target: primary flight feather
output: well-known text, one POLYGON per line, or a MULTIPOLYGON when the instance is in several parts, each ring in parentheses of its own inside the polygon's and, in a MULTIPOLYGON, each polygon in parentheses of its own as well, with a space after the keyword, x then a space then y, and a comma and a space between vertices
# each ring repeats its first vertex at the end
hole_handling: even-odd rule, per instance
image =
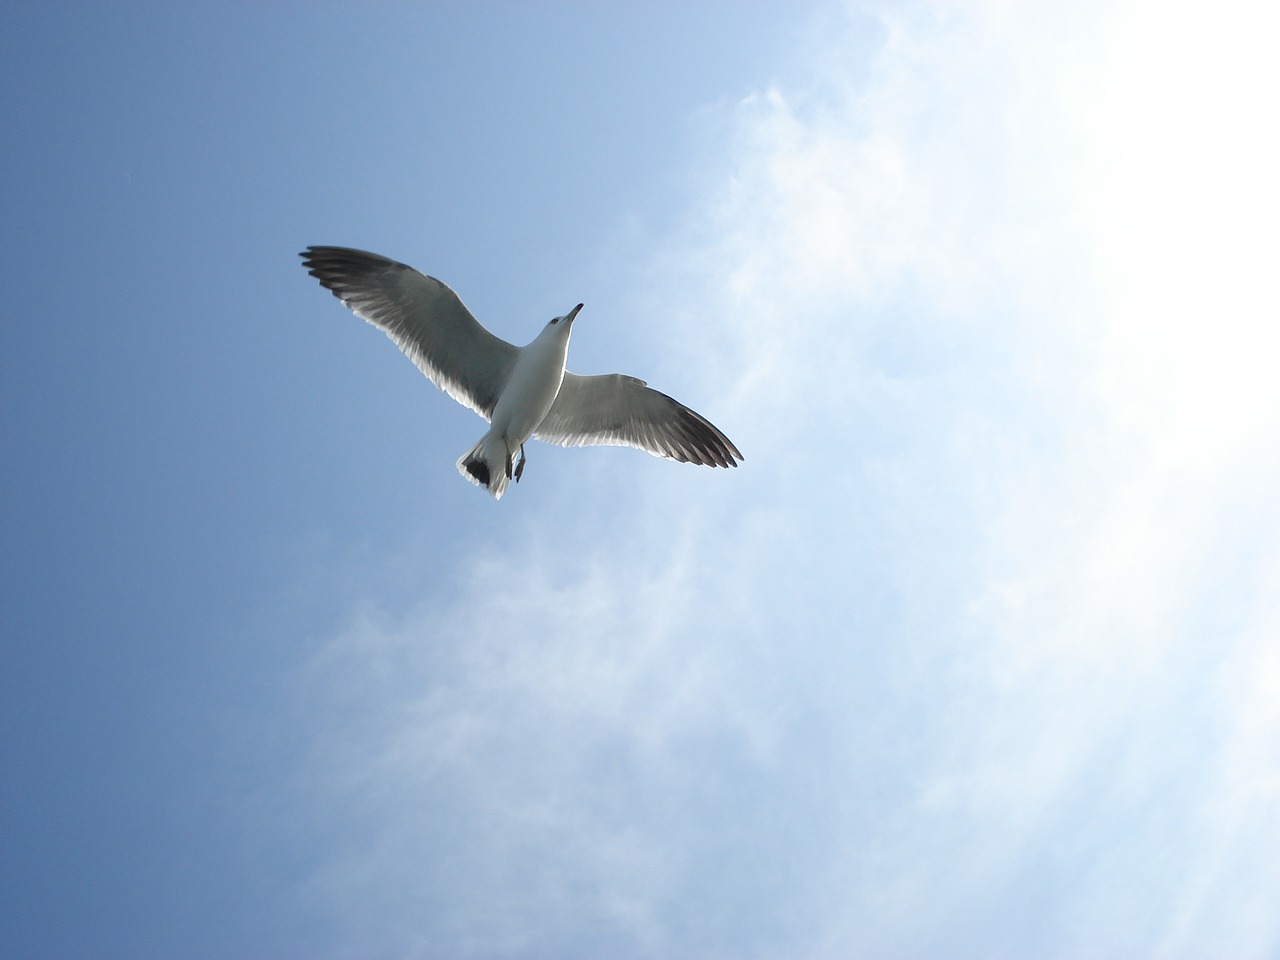
POLYGON ((548 322, 535 339, 521 349, 488 332, 447 285, 396 261, 364 251, 330 246, 310 246, 300 255, 309 273, 361 318, 383 330, 435 385, 491 422, 489 431, 456 463, 461 475, 500 499, 512 478, 519 481, 525 465, 524 444, 531 437, 566 446, 629 445, 663 458, 715 467, 736 467, 742 455, 723 433, 699 414, 634 377, 617 374, 582 377, 564 369, 571 330, 582 304, 548 322))

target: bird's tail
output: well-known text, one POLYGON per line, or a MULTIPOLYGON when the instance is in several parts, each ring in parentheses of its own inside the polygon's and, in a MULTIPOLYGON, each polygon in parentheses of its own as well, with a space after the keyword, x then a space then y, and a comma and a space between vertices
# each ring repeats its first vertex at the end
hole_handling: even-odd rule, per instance
POLYGON ((485 487, 497 499, 501 499, 511 479, 514 459, 504 438, 486 433, 472 448, 457 461, 457 468, 464 478, 476 485, 485 487))

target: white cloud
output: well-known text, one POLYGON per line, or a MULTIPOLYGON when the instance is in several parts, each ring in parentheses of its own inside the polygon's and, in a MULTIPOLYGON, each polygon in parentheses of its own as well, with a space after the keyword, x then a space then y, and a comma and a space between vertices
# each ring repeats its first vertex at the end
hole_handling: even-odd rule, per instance
POLYGON ((1180 9, 1085 10, 1078 19, 1001 6, 885 13, 883 44, 868 63, 831 54, 860 44, 865 14, 803 56, 830 72, 764 88, 736 106, 721 186, 648 274, 665 280, 635 302, 684 352, 668 362, 730 389, 726 417, 745 426, 746 466, 714 486, 645 462, 602 494, 548 506, 547 527, 516 530, 500 554, 467 546, 455 595, 386 615, 357 612, 312 667, 309 718, 320 725, 312 769, 316 820, 351 839, 317 879, 312 892, 344 916, 351 940, 479 953, 583 955, 1269 955, 1279 942, 1280 836, 1270 817, 1280 785, 1276 592, 1280 575, 1274 316, 1276 300, 1259 268, 1276 199, 1263 144, 1237 121, 1263 115, 1256 39, 1228 48, 1180 9))

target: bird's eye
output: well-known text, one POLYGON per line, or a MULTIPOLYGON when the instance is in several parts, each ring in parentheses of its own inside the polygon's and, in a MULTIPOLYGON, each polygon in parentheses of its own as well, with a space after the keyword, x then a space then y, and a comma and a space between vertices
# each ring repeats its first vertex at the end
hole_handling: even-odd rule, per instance
POLYGON ((553 325, 558 323, 559 317, 555 317, 549 322, 553 325))

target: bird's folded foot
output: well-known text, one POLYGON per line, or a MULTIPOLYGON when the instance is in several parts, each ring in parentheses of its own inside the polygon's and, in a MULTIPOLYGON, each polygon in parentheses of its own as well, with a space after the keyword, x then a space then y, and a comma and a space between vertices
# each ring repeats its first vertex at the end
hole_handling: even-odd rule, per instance
POLYGON ((514 478, 517 483, 519 482, 525 465, 526 459, 523 446, 521 444, 519 458, 515 466, 514 474, 514 478))

